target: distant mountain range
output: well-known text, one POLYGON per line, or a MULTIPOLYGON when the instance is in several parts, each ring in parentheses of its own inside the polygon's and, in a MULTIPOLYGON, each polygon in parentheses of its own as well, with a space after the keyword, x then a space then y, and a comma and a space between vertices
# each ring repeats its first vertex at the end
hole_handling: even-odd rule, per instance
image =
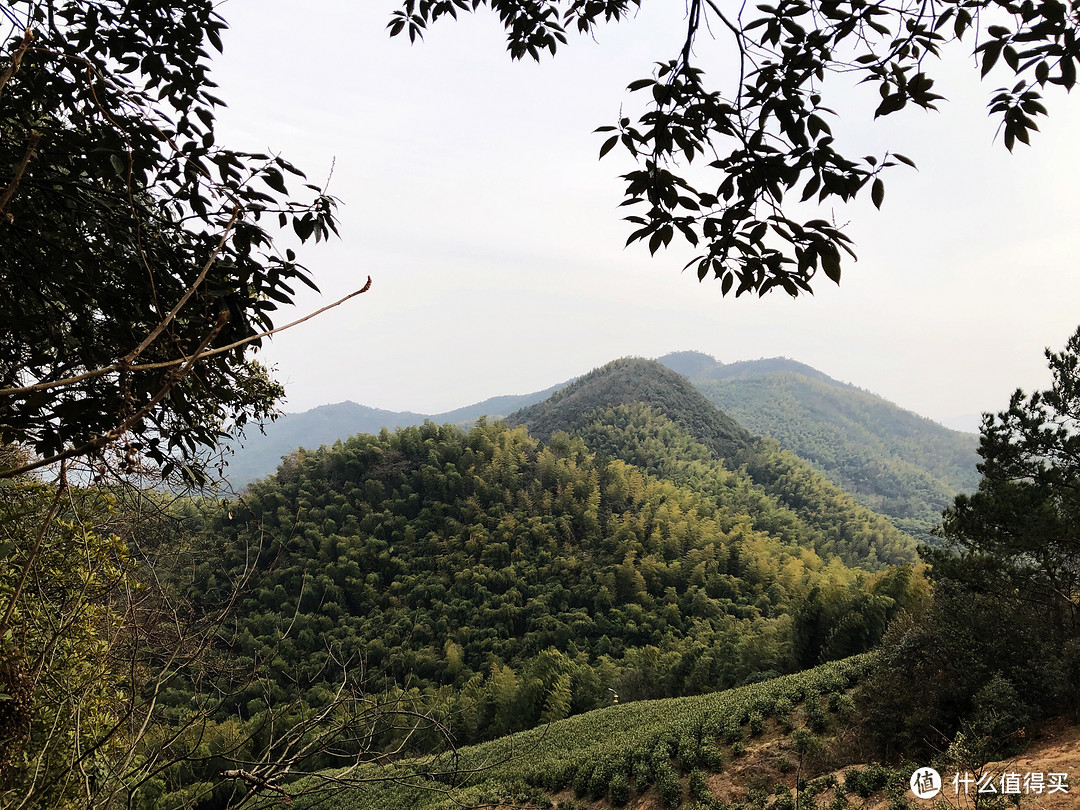
POLYGON ((516 410, 544 399, 567 384, 562 383, 532 394, 499 396, 439 414, 424 414, 407 411, 397 412, 369 407, 348 401, 320 406, 302 413, 286 414, 265 426, 263 434, 253 430, 245 438, 242 445, 233 446, 226 477, 235 489, 274 473, 285 455, 301 447, 313 449, 359 433, 377 434, 384 428, 390 430, 431 421, 440 424, 470 425, 483 416, 499 419, 516 410))
POLYGON ((837 381, 804 364, 784 358, 722 364, 698 352, 680 352, 661 357, 660 362, 688 377, 709 400, 751 432, 776 439, 782 447, 801 456, 871 509, 890 517, 897 526, 922 539, 929 539, 928 533, 957 493, 974 491, 978 484, 978 436, 952 430, 870 393, 837 381))
MULTIPOLYGON (((658 362, 685 378, 722 412, 723 426, 713 425, 717 435, 697 437, 707 445, 730 447, 752 434, 766 436, 810 463, 864 505, 889 517, 896 526, 924 541, 955 494, 977 488, 977 436, 950 429, 849 384, 842 383, 809 366, 784 357, 723 364, 700 352, 677 352, 662 357, 658 362)), ((534 434, 544 436, 550 423, 563 420, 551 414, 578 407, 589 386, 579 386, 562 394, 569 382, 528 394, 497 397, 440 414, 389 411, 347 402, 322 406, 300 414, 288 414, 266 426, 266 433, 249 435, 230 462, 227 477, 236 489, 273 472, 285 455, 300 447, 313 449, 353 435, 431 422, 470 425, 482 416, 499 420, 517 411, 515 423, 526 423, 534 434), (537 406, 556 394, 542 410, 537 406)), ((633 381, 626 369, 616 370, 632 390, 647 384, 644 378, 633 381)), ((663 412, 677 407, 674 403, 656 403, 663 412)), ((653 380, 670 395, 672 389, 653 380)), ((592 408, 609 403, 591 402, 592 408)), ((649 391, 636 391, 647 399, 649 391)))

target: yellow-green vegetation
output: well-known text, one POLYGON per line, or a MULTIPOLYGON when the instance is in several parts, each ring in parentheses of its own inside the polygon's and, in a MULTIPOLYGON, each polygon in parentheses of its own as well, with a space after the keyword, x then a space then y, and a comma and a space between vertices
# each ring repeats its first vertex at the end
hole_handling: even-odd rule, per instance
MULTIPOLYGON (((920 573, 908 565, 875 573, 849 567, 830 551, 872 546, 878 536, 873 524, 858 525, 858 512, 831 533, 784 505, 740 470, 727 470, 671 422, 639 406, 601 414, 608 455, 593 454, 584 440, 560 433, 543 445, 521 428, 482 423, 469 432, 431 424, 349 441, 290 459, 274 478, 253 487, 208 527, 205 542, 215 550, 197 570, 194 590, 202 598, 216 599, 232 585, 230 570, 250 561, 252 548, 262 547, 260 583, 241 602, 228 649, 242 662, 268 661, 279 680, 319 694, 333 660, 365 667, 368 689, 424 695, 459 742, 485 739, 602 706, 610 688, 633 700, 708 692, 868 650, 879 640, 892 615, 925 599, 929 591, 920 573), (662 479, 609 454, 624 437, 629 447, 644 447, 688 485, 662 479)), ((241 717, 259 709, 261 697, 237 705, 241 717)))
POLYGON ((124 747, 124 736, 115 733, 119 718, 116 706, 127 676, 114 655, 124 618, 117 597, 130 585, 127 546, 110 528, 116 500, 104 492, 59 488, 28 479, 0 480, 0 805, 13 806, 29 792, 57 808, 80 806, 81 784, 96 772, 105 772, 117 749, 124 747))
POLYGON ((684 461, 711 459, 716 464, 678 482, 710 485, 708 478, 725 470, 746 476, 750 487, 763 489, 779 506, 798 514, 800 540, 858 567, 871 568, 915 560, 912 539, 896 530, 887 520, 856 504, 850 496, 795 455, 753 435, 709 401, 687 379, 654 361, 630 358, 611 362, 561 389, 549 399, 506 417, 509 424, 526 426, 533 435, 545 440, 559 430, 584 437, 591 450, 626 460, 661 477, 677 477, 677 470, 684 461))
MULTIPOLYGON (((703 775, 730 770, 767 725, 778 725, 786 739, 783 748, 792 760, 783 770, 814 777, 832 768, 822 753, 824 739, 856 723, 848 691, 864 677, 873 660, 868 656, 858 656, 799 673, 708 695, 610 706, 509 737, 461 749, 441 760, 401 761, 389 767, 343 773, 331 771, 293 784, 295 808, 433 810, 488 804, 533 807, 587 807, 600 798, 617 807, 647 793, 656 797, 661 807, 719 806, 703 786, 703 775), (320 788, 333 786, 327 777, 387 779, 328 798, 320 788)), ((854 777, 848 789, 872 792, 885 788, 892 773, 880 768, 883 778, 875 774, 854 777)), ((829 788, 824 781, 802 791, 812 796, 829 788)))

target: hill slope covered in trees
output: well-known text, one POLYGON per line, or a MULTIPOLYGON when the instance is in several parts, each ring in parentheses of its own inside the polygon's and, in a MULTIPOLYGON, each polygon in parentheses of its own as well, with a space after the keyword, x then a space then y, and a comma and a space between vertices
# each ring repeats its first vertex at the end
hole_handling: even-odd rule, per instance
POLYGON ((951 430, 870 393, 839 382, 806 365, 782 357, 721 365, 710 356, 695 352, 680 352, 661 357, 660 362, 686 375, 709 400, 753 433, 774 438, 784 447, 809 462, 867 507, 888 516, 897 526, 925 540, 957 493, 974 491, 979 482, 976 435, 951 430))
MULTIPOLYGON (((723 364, 700 352, 679 352, 664 356, 659 362, 686 377, 724 415, 703 417, 681 391, 682 403, 662 403, 665 397, 638 391, 664 412, 683 406, 685 424, 714 433, 697 433, 698 439, 719 450, 732 449, 752 434, 771 437, 785 449, 809 462, 835 484, 852 494, 860 504, 888 517, 894 525, 922 540, 932 540, 929 532, 939 522, 941 512, 957 493, 973 491, 978 481, 975 435, 951 430, 861 389, 839 382, 806 365, 783 357, 723 364)), ((520 408, 514 420, 530 420, 530 429, 540 437, 564 415, 605 404, 599 401, 581 402, 581 392, 567 400, 541 405, 550 396, 566 387, 565 383, 532 394, 499 397, 436 415, 375 409, 349 402, 323 406, 303 413, 288 414, 265 426, 265 436, 253 432, 230 460, 227 475, 235 489, 273 472, 282 457, 298 448, 312 449, 358 433, 375 433, 430 421, 466 425, 481 417, 500 418, 520 408)), ((622 371, 624 385, 637 386, 622 371)))
MULTIPOLYGON (((910 564, 881 571, 885 563, 910 563, 914 558, 910 541, 771 441, 751 438, 678 376, 652 361, 619 361, 595 372, 531 414, 553 432, 545 443, 523 428, 482 421, 469 431, 431 423, 349 440, 288 458, 275 475, 257 483, 203 528, 208 552, 195 580, 199 599, 225 599, 236 571, 246 568, 259 548, 257 585, 240 605, 229 650, 243 662, 270 661, 282 683, 299 684, 317 701, 336 662, 364 668, 369 691, 405 691, 437 709, 458 741, 479 740, 604 705, 612 688, 626 700, 707 692, 861 652, 877 643, 892 615, 926 598, 925 581, 910 564)), ((259 711, 261 697, 236 708, 240 715, 259 711)))
MULTIPOLYGON (((548 399, 510 415, 506 422, 523 425, 541 438, 558 429, 585 436, 593 449, 610 454, 662 475, 673 476, 680 460, 689 457, 686 449, 646 452, 645 435, 638 433, 630 443, 599 435, 605 432, 599 413, 612 420, 612 407, 643 405, 674 424, 719 463, 711 473, 716 476, 724 469, 747 475, 751 485, 763 489, 782 506, 799 514, 803 538, 813 532, 844 538, 828 552, 841 555, 848 563, 871 567, 913 559, 910 540, 877 515, 857 505, 852 498, 797 456, 780 448, 775 441, 756 437, 706 399, 687 379, 654 360, 624 359, 613 362, 578 379, 548 399)), ((708 486, 708 475, 694 477, 693 486, 708 486)))

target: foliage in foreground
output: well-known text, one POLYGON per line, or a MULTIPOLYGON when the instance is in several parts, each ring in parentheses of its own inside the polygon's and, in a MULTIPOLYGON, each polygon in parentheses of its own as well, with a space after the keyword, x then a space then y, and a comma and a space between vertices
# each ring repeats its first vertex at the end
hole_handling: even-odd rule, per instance
POLYGON ((1078 329, 1060 354, 1046 350, 1053 382, 1050 388, 1029 395, 1017 390, 1006 411, 985 417, 980 446, 982 480, 975 494, 958 497, 943 522, 944 549, 923 551, 933 566, 935 597, 932 611, 895 627, 885 645, 886 663, 876 677, 881 688, 871 697, 871 727, 881 741, 915 751, 948 746, 959 732, 978 758, 1006 753, 1022 739, 1026 727, 1042 718, 1080 708, 1080 444, 1080 333, 1078 329))
POLYGON ((315 285, 291 248, 275 245, 275 239, 323 240, 335 229, 333 198, 307 184, 302 199, 290 195, 285 178, 303 179, 303 173, 280 156, 239 152, 216 142, 215 115, 222 102, 210 77, 210 52, 221 49, 225 24, 211 0, 179 0, 133 3, 120 0, 9 0, 0 6, 0 236, 4 247, 0 281, 0 444, 19 443, 40 456, 16 468, 0 467, 0 478, 66 459, 103 458, 119 442, 127 449, 126 466, 150 462, 166 474, 202 480, 205 457, 225 434, 272 415, 283 390, 250 355, 271 330, 276 307, 291 304, 296 284, 315 285))
MULTIPOLYGON (((878 88, 873 118, 893 115, 908 107, 932 110, 939 99, 931 73, 941 52, 952 48, 973 52, 982 77, 996 68, 1008 85, 993 91, 990 108, 1009 150, 1038 130, 1035 118, 1048 113, 1040 99, 1048 88, 1073 89, 1080 60, 1075 5, 1053 0, 1041 3, 1006 0, 903 0, 894 3, 859 0, 792 0, 730 8, 708 0, 690 0, 685 5, 685 38, 667 59, 656 59, 654 74, 629 83, 632 111, 597 131, 604 133, 600 157, 620 146, 637 164, 625 175, 624 206, 631 206, 629 243, 642 241, 653 254, 676 238, 700 252, 688 264, 700 278, 717 277, 723 294, 783 290, 793 296, 810 292, 818 272, 839 284, 843 254, 854 256, 849 237, 834 215, 806 215, 807 202, 833 206, 866 196, 880 209, 885 197, 884 176, 891 167, 914 162, 895 152, 853 156, 834 134, 829 121, 837 116, 846 83, 833 80, 840 73, 878 88), (703 48, 726 48, 726 80, 709 79, 701 67, 703 48), (694 159, 707 163, 707 169, 691 168, 694 159), (702 41, 702 31, 718 41, 702 41)), ((568 42, 568 30, 591 35, 604 24, 631 19, 644 0, 403 0, 389 22, 390 33, 416 40, 435 22, 489 6, 505 28, 509 54, 515 59, 554 54, 568 42)))

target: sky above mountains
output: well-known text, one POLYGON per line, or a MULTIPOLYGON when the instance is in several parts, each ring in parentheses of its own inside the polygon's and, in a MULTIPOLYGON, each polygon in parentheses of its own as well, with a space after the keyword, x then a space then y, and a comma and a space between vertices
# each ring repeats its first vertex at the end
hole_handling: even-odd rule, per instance
MULTIPOLYGON (((334 168, 329 192, 341 198, 341 241, 302 252, 324 295, 299 294, 299 315, 374 280, 370 293, 274 339, 264 356, 288 387, 288 412, 347 399, 386 409, 438 412, 493 396, 542 389, 622 355, 656 356, 684 348, 707 352, 723 362, 786 355, 938 420, 1004 407, 1012 390, 1046 383, 1044 347, 1059 349, 1080 320, 1076 210, 1080 210, 1080 154, 1073 148, 1080 108, 1060 91, 1046 94, 1051 115, 1029 147, 1007 154, 985 109, 990 93, 1008 78, 993 73, 980 85, 969 57, 942 64, 937 88, 950 99, 938 114, 909 111, 873 123, 873 90, 840 87, 833 132, 871 154, 891 148, 915 159, 920 170, 894 169, 880 214, 867 203, 820 213, 839 222, 851 221, 859 262, 847 264, 840 289, 821 278, 814 297, 721 298, 718 285, 680 271, 692 253, 679 247, 650 258, 644 246, 622 247, 630 230, 622 220, 620 175, 633 165, 617 151, 597 162, 602 137, 592 130, 636 109, 624 86, 676 52, 684 29, 681 4, 646 2, 637 19, 602 30, 595 41, 580 38, 541 64, 510 62, 497 21, 486 13, 434 27, 423 44, 389 39, 385 27, 395 2, 330 0, 300 6, 278 0, 221 5, 232 27, 214 75, 230 108, 221 113, 219 139, 235 147, 279 152, 321 183, 334 168)), ((728 41, 704 39, 697 45, 700 62, 711 74, 724 75, 728 41)))

